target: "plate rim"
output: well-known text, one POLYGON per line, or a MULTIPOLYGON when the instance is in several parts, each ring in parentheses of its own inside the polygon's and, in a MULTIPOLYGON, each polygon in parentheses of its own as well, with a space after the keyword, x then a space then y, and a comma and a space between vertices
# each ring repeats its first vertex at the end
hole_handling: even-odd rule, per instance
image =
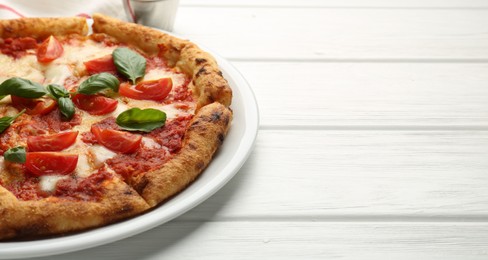
MULTIPOLYGON (((206 184, 203 189, 198 190, 199 195, 175 205, 160 213, 157 208, 138 216, 116 223, 67 236, 30 241, 10 242, 0 242, 0 259, 13 259, 49 256, 79 251, 115 242, 147 231, 175 219, 199 205, 212 196, 237 174, 252 152, 257 137, 259 126, 259 109, 255 95, 250 85, 241 73, 227 60, 208 48, 194 41, 191 41, 214 57, 223 73, 227 74, 226 79, 235 83, 230 86, 235 94, 237 89, 242 97, 244 111, 240 111, 244 117, 245 127, 241 140, 232 157, 222 168, 222 174, 217 175, 206 184), (125 230, 126 226, 133 226, 125 230)), ((161 30, 160 31, 185 40, 183 36, 161 30)))

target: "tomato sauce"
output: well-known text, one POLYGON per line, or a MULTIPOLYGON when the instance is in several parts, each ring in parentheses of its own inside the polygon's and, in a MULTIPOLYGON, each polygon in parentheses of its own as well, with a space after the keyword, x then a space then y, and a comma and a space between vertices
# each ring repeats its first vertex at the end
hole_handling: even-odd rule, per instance
POLYGON ((114 171, 122 176, 126 179, 131 176, 135 176, 161 167, 161 165, 171 158, 171 154, 164 148, 160 149, 150 149, 141 147, 138 151, 132 154, 118 154, 113 158, 106 161, 107 165, 114 171))
POLYGON ((27 50, 32 49, 36 49, 37 47, 37 42, 34 38, 28 37, 24 37, 20 38, 10 38, 3 40, 3 41, 0 45, 0 50, 3 54, 8 55, 16 59, 17 59, 25 55, 27 50))
POLYGON ((43 196, 42 192, 39 187, 39 179, 31 176, 26 176, 25 180, 21 181, 16 181, 7 185, 2 185, 20 200, 36 200, 42 198, 43 196))
POLYGON ((168 148, 169 152, 173 153, 177 152, 181 148, 184 135, 189 122, 193 116, 189 115, 190 116, 184 116, 176 118, 167 122, 166 122, 165 126, 158 129, 156 129, 149 133, 145 134, 145 136, 153 138, 154 140, 162 146, 168 148))
POLYGON ((68 121, 63 119, 58 109, 56 109, 46 115, 34 116, 33 115, 32 119, 35 124, 41 128, 45 129, 49 129, 49 133, 56 133, 67 130, 71 129, 75 126, 81 124, 82 120, 80 113, 75 113, 72 119, 68 121))
MULTIPOLYGON (((148 148, 142 147, 134 153, 130 154, 119 154, 106 162, 115 172, 127 178, 129 176, 134 176, 149 171, 160 168, 162 164, 171 158, 172 155, 180 150, 186 129, 192 117, 191 115, 179 117, 168 121, 164 126, 149 133, 139 133, 143 136, 151 138, 163 147, 161 148, 148 148)), ((115 122, 115 118, 111 117, 94 124, 101 129, 107 129, 120 130, 120 129, 115 122)), ((85 143, 94 144, 98 143, 96 139, 92 133, 87 132, 82 134, 82 139, 85 143)))
POLYGON ((78 201, 99 201, 103 194, 103 187, 102 183, 106 180, 112 179, 113 175, 103 168, 98 171, 99 172, 93 174, 86 178, 76 178, 72 176, 69 178, 59 180, 53 192, 47 192, 40 189, 40 178, 32 175, 27 172, 24 172, 24 179, 7 184, 0 184, 3 186, 19 199, 24 201, 31 200, 37 200, 49 197, 54 197, 78 201))
POLYGON ((109 180, 113 178, 113 175, 106 170, 105 168, 101 168, 98 172, 93 174, 86 178, 75 178, 63 179, 58 182, 56 186, 56 189, 53 195, 57 197, 74 200, 91 201, 99 201, 103 194, 103 183, 105 180, 109 180))

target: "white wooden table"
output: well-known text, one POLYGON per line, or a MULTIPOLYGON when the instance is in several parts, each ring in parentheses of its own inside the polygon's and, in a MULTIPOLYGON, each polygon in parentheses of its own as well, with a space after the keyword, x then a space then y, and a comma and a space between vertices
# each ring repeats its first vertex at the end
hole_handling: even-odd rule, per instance
POLYGON ((250 83, 258 100, 261 116, 260 132, 252 155, 237 176, 214 196, 196 208, 173 221, 149 231, 115 243, 46 259, 323 259, 331 258, 360 259, 488 259, 488 1, 477 0, 392 0, 182 0, 174 32, 211 48, 233 63, 250 83))

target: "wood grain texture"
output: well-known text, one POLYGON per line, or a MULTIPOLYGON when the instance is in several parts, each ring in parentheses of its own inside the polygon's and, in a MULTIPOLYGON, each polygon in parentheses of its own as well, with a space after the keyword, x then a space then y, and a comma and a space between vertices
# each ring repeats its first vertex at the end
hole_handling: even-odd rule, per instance
POLYGON ((234 60, 309 60, 324 61, 347 60, 354 61, 382 59, 400 61, 425 60, 486 61, 488 57, 488 38, 486 37, 488 20, 488 9, 435 10, 350 9, 292 8, 277 9, 273 8, 241 8, 237 7, 213 8, 186 7, 180 9, 175 24, 175 32, 214 49, 227 58, 234 60), (190 20, 199 21, 195 23, 184 22, 190 20))
POLYGON ((462 63, 448 64, 359 63, 262 62, 234 62, 235 66, 242 72, 256 93, 261 113, 261 125, 266 128, 279 126, 288 127, 320 126, 325 127, 343 126, 370 127, 379 126, 400 128, 405 127, 471 127, 488 127, 488 89, 485 84, 488 80, 488 64, 470 64, 462 63))
POLYGON ((488 220, 488 161, 484 159, 488 153, 488 132, 464 131, 298 131, 283 130, 274 131, 260 131, 254 152, 237 176, 213 197, 181 219, 194 221, 217 220, 264 220, 283 219, 307 221, 318 220, 345 220, 406 221, 427 219, 443 221, 488 220))
POLYGON ((487 259, 486 243, 488 236, 488 225, 483 223, 387 223, 295 222, 281 221, 259 222, 183 222, 175 221, 142 234, 116 243, 75 253, 39 259, 71 259, 75 260, 94 259, 118 259, 122 260, 143 259, 282 259, 409 259, 440 259, 445 260, 468 259, 487 259))

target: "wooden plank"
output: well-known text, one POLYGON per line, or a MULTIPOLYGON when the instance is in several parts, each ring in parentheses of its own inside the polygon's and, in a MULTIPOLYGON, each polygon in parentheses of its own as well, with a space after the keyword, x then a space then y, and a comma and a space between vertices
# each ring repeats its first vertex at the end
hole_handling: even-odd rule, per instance
POLYGON ((180 8, 175 24, 175 32, 218 51, 224 57, 237 60, 296 60, 311 59, 324 61, 345 60, 372 60, 385 59, 402 61, 407 60, 476 60, 486 61, 488 57, 488 38, 486 37, 488 21, 488 9, 456 10, 434 10, 346 9, 296 8, 203 8, 187 6, 180 8))
POLYGON ((441 259, 484 259, 488 257, 486 246, 488 239, 488 225, 484 223, 339 223, 317 222, 245 222, 172 222, 138 236, 96 248, 59 256, 42 258, 55 260, 60 259, 178 259, 334 259, 441 259))
POLYGON ((377 125, 400 126, 488 126, 488 89, 485 84, 488 80, 488 64, 476 64, 456 63, 452 64, 374 63, 304 63, 268 62, 259 63, 235 62, 233 64, 241 71, 255 92, 260 108, 261 123, 264 127, 287 126, 373 126, 377 125))
POLYGON ((488 219, 488 159, 488 132, 463 131, 282 131, 260 131, 254 152, 236 177, 214 196, 182 218, 186 220, 221 220, 276 219, 329 220, 360 220, 436 219, 445 220, 488 219))
POLYGON ((294 7, 298 6, 303 7, 341 8, 363 8, 367 7, 372 8, 405 8, 403 7, 410 8, 414 7, 417 8, 463 8, 484 7, 488 7, 487 1, 481 0, 431 0, 427 1, 423 0, 412 0, 408 1, 398 0, 366 0, 368 1, 360 0, 302 0, 298 1, 294 0, 180 0, 180 4, 183 6, 197 6, 204 7, 209 6, 213 7, 226 6, 239 6, 243 7, 250 6, 270 6, 279 7, 294 7))

